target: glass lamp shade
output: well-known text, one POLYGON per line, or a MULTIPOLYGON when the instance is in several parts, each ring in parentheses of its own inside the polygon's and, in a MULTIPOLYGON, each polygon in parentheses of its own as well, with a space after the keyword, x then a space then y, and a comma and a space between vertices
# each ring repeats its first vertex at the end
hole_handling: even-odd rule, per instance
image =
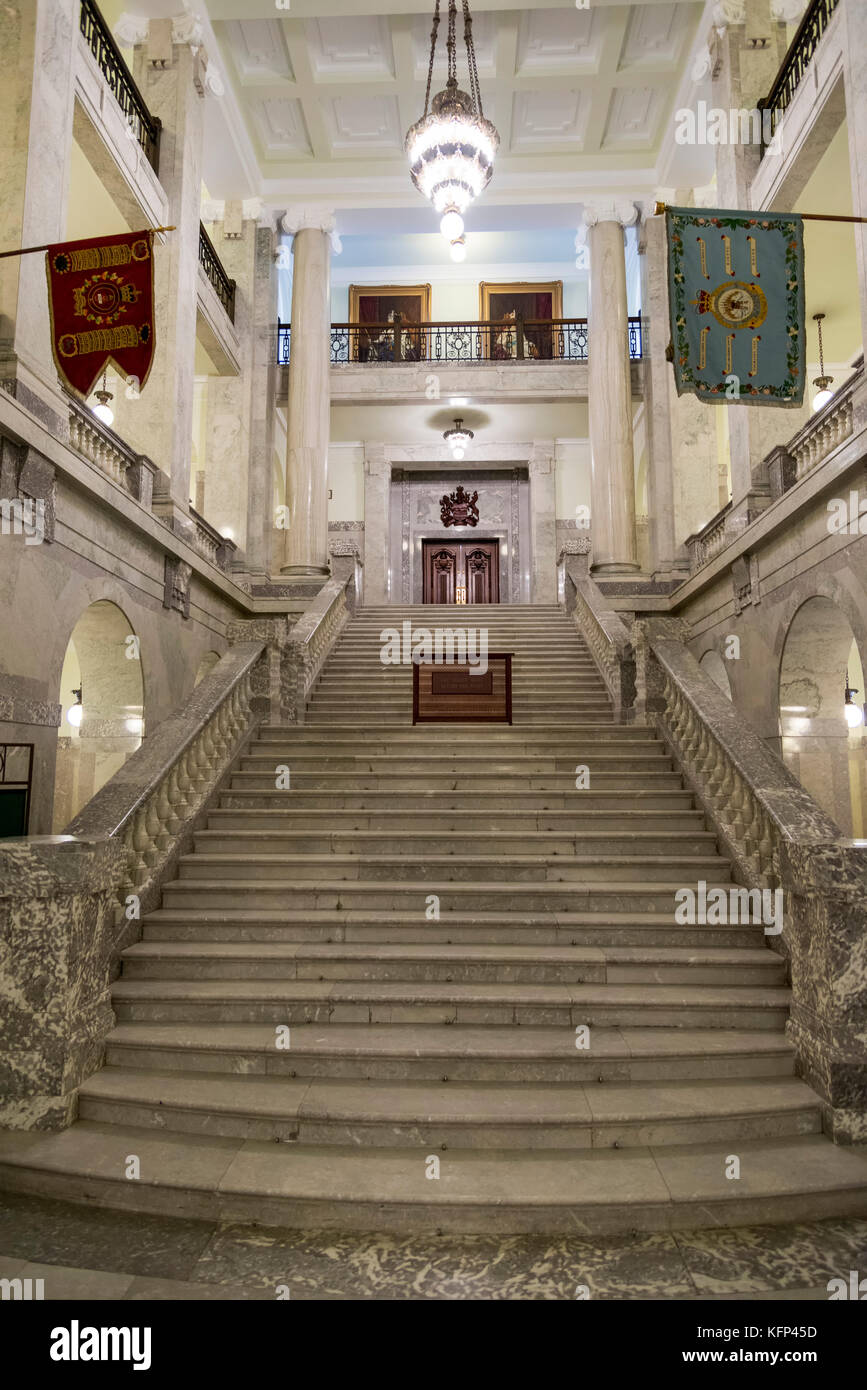
POLYGON ((76 703, 67 710, 67 722, 73 727, 78 727, 81 725, 84 711, 82 703, 76 703))
POLYGON ((853 702, 847 701, 844 705, 844 712, 847 724, 850 729, 858 728, 862 724, 864 717, 861 707, 853 702))
POLYGON ((92 408, 92 413, 104 424, 109 427, 113 424, 114 416, 108 405, 101 402, 92 408))
POLYGON ((451 207, 443 216, 440 225, 440 229, 445 239, 452 243, 460 238, 464 231, 464 222, 459 212, 451 207))
POLYGON ((499 144, 499 135, 492 123, 475 113, 470 95, 458 90, 456 84, 434 96, 431 113, 410 128, 405 143, 413 183, 441 214, 463 214, 475 198, 483 192, 492 177, 494 161, 499 144))
POLYGON ((813 411, 818 413, 833 397, 833 392, 826 388, 819 391, 813 399, 813 411))
POLYGON ((465 450, 463 447, 453 446, 452 451, 452 455, 455 460, 459 461, 465 457, 465 450))
POLYGON ((456 263, 462 263, 466 260, 467 252, 467 248, 465 238, 461 237, 451 244, 450 252, 451 260, 456 263))

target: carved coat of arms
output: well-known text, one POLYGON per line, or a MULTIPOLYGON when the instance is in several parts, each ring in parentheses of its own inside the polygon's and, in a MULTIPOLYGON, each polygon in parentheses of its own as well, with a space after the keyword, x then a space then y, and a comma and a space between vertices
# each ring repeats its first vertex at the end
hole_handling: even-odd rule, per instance
POLYGON ((444 527, 457 526, 476 526, 479 521, 479 510, 477 504, 479 495, 477 490, 470 496, 461 484, 451 495, 444 495, 441 499, 441 519, 444 527))

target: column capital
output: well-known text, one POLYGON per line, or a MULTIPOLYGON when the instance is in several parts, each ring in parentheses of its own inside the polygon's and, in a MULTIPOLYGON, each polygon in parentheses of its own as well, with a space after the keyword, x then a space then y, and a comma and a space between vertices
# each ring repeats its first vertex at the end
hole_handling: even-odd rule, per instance
POLYGON ((196 15, 186 12, 170 17, 152 19, 124 12, 112 29, 114 36, 122 46, 134 46, 146 45, 146 61, 153 67, 162 68, 171 67, 174 58, 173 47, 188 46, 194 61, 194 82, 199 95, 204 97, 207 92, 219 98, 225 95, 225 84, 218 68, 210 59, 203 43, 205 32, 203 23, 196 15))
POLYGON ((383 443, 366 443, 364 445, 364 473, 374 476, 387 477, 391 474, 391 461, 387 458, 386 448, 383 443))
POLYGON ((634 224, 639 216, 639 207, 633 200, 612 198, 610 199, 600 199, 584 203, 582 210, 583 220, 586 227, 591 228, 601 222, 618 222, 624 228, 634 224))
POLYGON ((333 207, 320 204, 291 205, 280 219, 280 228, 288 235, 294 236, 300 231, 310 229, 322 231, 330 236, 332 249, 336 255, 341 253, 342 245, 336 227, 336 217, 333 207))

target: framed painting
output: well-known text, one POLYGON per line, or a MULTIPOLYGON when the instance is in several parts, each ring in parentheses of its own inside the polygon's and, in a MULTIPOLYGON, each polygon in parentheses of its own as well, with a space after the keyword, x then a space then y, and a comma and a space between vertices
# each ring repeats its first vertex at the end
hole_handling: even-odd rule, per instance
POLYGON ((430 321, 431 285, 416 286, 349 286, 349 306, 350 322, 358 327, 353 330, 354 339, 352 357, 353 361, 420 361, 426 356, 426 334, 422 331, 411 327, 430 321), (400 338, 397 327, 399 315, 400 338))
POLYGON ((480 319, 494 324, 487 336, 489 358, 499 360, 522 357, 526 359, 551 359, 556 356, 556 334, 548 322, 562 318, 563 282, 545 283, 480 283, 480 319), (520 342, 517 324, 519 319, 530 325, 523 329, 520 342), (531 322, 543 319, 543 324, 531 322))

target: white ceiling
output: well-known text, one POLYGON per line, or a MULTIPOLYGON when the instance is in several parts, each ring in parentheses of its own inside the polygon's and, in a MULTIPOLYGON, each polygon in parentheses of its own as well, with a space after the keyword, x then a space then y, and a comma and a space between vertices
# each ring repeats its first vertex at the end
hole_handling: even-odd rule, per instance
MULTIPOLYGON (((224 137, 208 159, 208 183, 213 196, 234 196, 240 191, 219 185, 234 179, 240 150, 250 183, 250 160, 255 162, 260 187, 242 190, 275 199, 315 197, 345 208, 412 207, 418 198, 408 178, 403 147, 405 132, 423 111, 433 0, 292 0, 286 9, 271 0, 206 0, 232 113, 223 112, 224 137)), ((702 0, 644 0, 629 5, 593 0, 586 10, 567 0, 517 4, 512 0, 480 0, 472 5, 474 33, 485 112, 501 132, 501 150, 485 201, 512 205, 523 202, 579 202, 588 192, 616 188, 639 195, 652 188, 661 143, 670 133, 674 100, 691 56, 702 0)), ((445 22, 441 26, 435 90, 444 84, 445 22)), ((466 67, 459 16, 459 78, 465 87, 466 67)))

